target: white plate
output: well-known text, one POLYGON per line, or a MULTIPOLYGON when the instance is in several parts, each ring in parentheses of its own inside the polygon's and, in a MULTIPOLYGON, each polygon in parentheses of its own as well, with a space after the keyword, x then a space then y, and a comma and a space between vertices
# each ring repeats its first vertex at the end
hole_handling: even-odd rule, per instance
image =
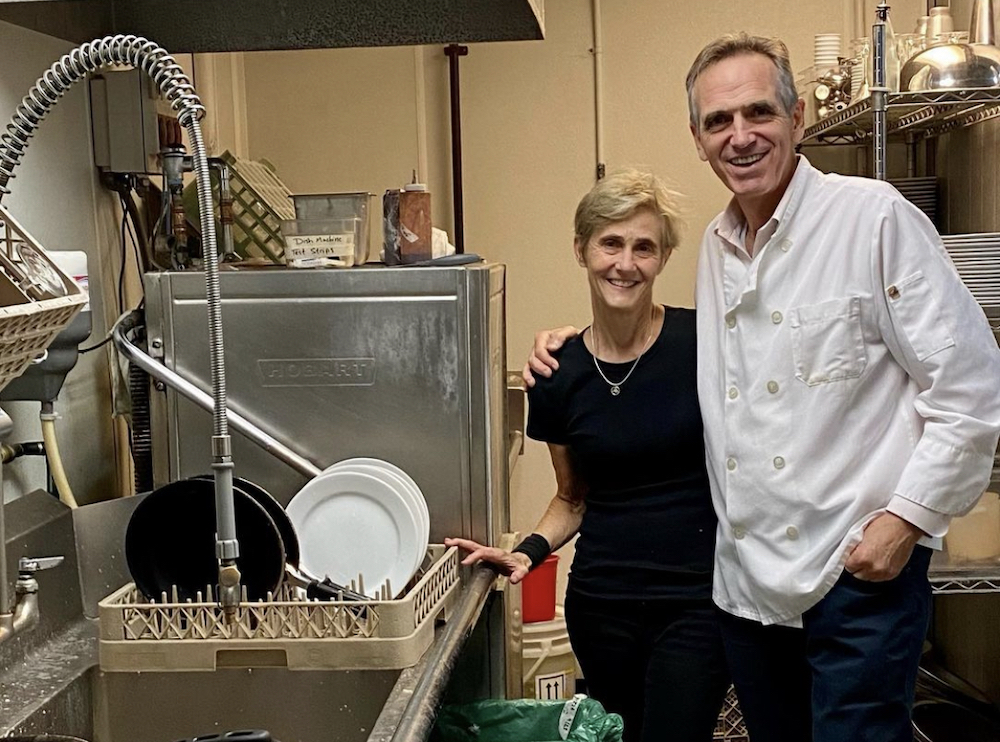
POLYGON ((429 519, 426 507, 419 489, 405 478, 392 470, 373 464, 361 463, 356 460, 346 461, 329 468, 319 475, 321 477, 332 471, 353 471, 365 473, 378 478, 382 480, 395 490, 398 495, 409 508, 418 526, 418 543, 423 544, 423 548, 417 553, 415 561, 412 566, 414 573, 419 568, 425 555, 429 537, 429 519))
POLYGON ((419 487, 409 474, 399 467, 387 461, 375 458, 357 457, 351 459, 347 459, 330 466, 326 471, 335 470, 341 467, 357 464, 375 466, 383 469, 401 478, 407 485, 429 529, 429 513, 426 501, 419 487))
POLYGON ((415 515, 393 486, 383 479, 362 471, 327 471, 308 482, 289 502, 287 512, 299 537, 302 567, 316 575, 328 575, 335 583, 348 585, 362 575, 365 594, 377 599, 380 587, 388 580, 394 597, 400 594, 413 574, 427 544, 419 538, 422 528, 415 515))

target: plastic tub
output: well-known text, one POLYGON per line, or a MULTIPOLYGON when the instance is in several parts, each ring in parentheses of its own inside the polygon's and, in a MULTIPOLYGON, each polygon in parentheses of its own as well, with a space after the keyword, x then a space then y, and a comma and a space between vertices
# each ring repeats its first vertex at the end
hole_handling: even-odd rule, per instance
POLYGON ((545 561, 529 573, 522 583, 522 619, 525 624, 552 620, 556 614, 556 581, 558 561, 558 556, 553 554, 547 557, 545 561))
POLYGON ((350 217, 346 218, 285 220, 281 222, 281 230, 285 245, 284 255, 286 264, 292 267, 349 267, 366 262, 369 250, 368 222, 366 218, 350 217))
POLYGON ((317 220, 357 218, 367 221, 368 209, 369 202, 373 194, 366 192, 347 192, 345 193, 315 194, 301 194, 292 196, 296 219, 303 220, 317 220))

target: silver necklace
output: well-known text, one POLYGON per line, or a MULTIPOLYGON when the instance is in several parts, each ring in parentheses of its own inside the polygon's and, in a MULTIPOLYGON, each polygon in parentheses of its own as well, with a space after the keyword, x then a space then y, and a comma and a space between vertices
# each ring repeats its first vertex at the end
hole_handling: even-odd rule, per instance
POLYGON ((640 359, 647 349, 652 338, 655 321, 655 313, 654 320, 651 324, 650 333, 642 349, 623 379, 618 382, 612 382, 605 374, 599 364, 598 357, 599 348, 597 331, 593 331, 594 343, 594 351, 593 358, 595 366, 600 376, 610 387, 610 392, 612 396, 618 396, 621 392, 621 387, 629 378, 637 366, 640 359))

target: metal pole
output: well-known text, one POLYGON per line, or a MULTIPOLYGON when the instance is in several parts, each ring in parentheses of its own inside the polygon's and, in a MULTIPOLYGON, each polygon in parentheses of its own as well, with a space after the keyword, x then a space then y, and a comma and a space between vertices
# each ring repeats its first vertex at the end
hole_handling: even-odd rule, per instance
POLYGON ((886 24, 889 12, 889 5, 881 1, 876 10, 877 20, 873 27, 873 51, 874 85, 871 89, 873 122, 874 177, 879 180, 886 180, 887 115, 888 91, 886 84, 886 24))
MULTIPOLYGON (((6 614, 14 609, 10 601, 10 589, 8 581, 5 505, 3 494, 3 487, 2 464, 0 464, 0 614, 6 614)), ((13 421, 5 411, 0 410, 0 441, 5 440, 12 431, 13 427, 13 421)))
MULTIPOLYGON (((213 400, 211 396, 186 379, 148 355, 128 340, 127 333, 139 323, 138 312, 132 312, 119 319, 112 331, 114 342, 119 351, 130 361, 147 373, 173 389, 205 410, 211 412, 213 408, 213 400)), ((300 473, 311 478, 316 476, 322 471, 319 467, 293 451, 289 447, 234 411, 228 410, 228 421, 231 427, 265 450, 300 473)))
POLYGON ((462 164, 461 120, 460 99, 459 57, 468 55, 468 47, 455 44, 451 44, 444 49, 449 61, 450 103, 451 117, 452 171, 454 227, 454 242, 457 254, 464 254, 464 218, 462 164))

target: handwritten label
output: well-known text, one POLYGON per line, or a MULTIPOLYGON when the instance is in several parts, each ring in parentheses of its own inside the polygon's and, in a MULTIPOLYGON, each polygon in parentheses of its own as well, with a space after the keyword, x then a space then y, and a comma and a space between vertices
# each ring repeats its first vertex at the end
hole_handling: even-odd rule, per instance
POLYGON ((339 234, 301 235, 285 236, 285 257, 286 263, 314 258, 331 258, 343 261, 353 265, 354 257, 355 234, 351 233, 341 233, 339 234))

